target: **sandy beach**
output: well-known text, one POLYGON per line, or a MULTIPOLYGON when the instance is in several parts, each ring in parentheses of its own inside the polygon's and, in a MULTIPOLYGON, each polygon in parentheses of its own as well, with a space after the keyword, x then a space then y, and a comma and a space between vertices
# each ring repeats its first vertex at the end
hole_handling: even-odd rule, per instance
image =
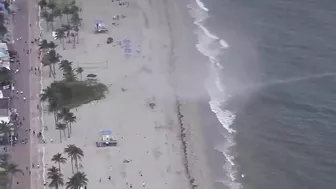
MULTIPOLYGON (((117 2, 106 0, 93 1, 87 0, 76 0, 76 4, 83 9, 79 16, 84 20, 79 32, 79 42, 74 49, 71 44, 65 44, 65 51, 58 40, 53 40, 59 45, 57 50, 63 58, 73 62, 75 67, 79 66, 84 69, 83 76, 90 74, 97 74, 98 80, 109 87, 109 92, 104 99, 72 109, 78 120, 72 125, 73 131, 72 137, 60 142, 59 133, 55 128, 53 115, 45 112, 43 116, 44 126, 48 126, 48 130, 44 130, 45 144, 40 144, 41 162, 45 165, 44 169, 49 168, 53 164, 50 160, 53 155, 62 151, 67 144, 74 144, 84 150, 84 156, 80 170, 86 173, 89 180, 87 188, 127 188, 131 186, 135 188, 145 187, 151 189, 161 188, 170 189, 181 189, 194 188, 211 189, 212 185, 205 155, 201 123, 195 99, 204 95, 199 90, 199 86, 194 84, 196 75, 200 74, 183 62, 188 61, 188 52, 190 48, 183 40, 191 34, 186 29, 179 8, 174 0, 155 0, 141 1, 129 0, 129 6, 119 6, 117 2), (117 147, 96 148, 95 142, 99 139, 99 130, 112 129, 112 136, 119 142, 117 147), (109 33, 103 34, 94 34, 93 29, 95 20, 102 20, 109 26, 109 33), (131 52, 125 55, 125 49, 119 45, 126 39, 130 40, 130 46, 131 52), (114 37, 114 44, 105 44, 108 37, 114 37), (124 19, 112 20, 115 15, 126 15, 124 19), (149 107, 150 102, 155 104, 154 108, 149 107), (119 26, 112 26, 113 21, 119 26), (129 163, 122 162, 130 159, 129 163), (108 180, 109 175, 112 179, 108 180)), ((48 76, 49 69, 45 67, 42 75, 44 88, 54 80, 48 76)), ((72 175, 70 162, 61 167, 66 180, 72 175)), ((46 32, 45 22, 40 23, 44 29, 43 38, 52 41, 51 32, 46 32)), ((61 72, 57 69, 56 79, 61 79, 61 72)), ((57 18, 54 26, 60 25, 57 18)), ((41 176, 41 187, 43 187, 43 176, 41 176)), ((40 172, 45 175, 45 170, 40 172)))

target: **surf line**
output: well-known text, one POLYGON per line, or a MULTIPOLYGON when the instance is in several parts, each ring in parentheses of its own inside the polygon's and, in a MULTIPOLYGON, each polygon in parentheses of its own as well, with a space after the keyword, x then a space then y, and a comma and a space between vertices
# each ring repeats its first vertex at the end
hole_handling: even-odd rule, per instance
POLYGON ((181 112, 181 107, 182 105, 180 101, 176 95, 176 104, 178 121, 180 126, 180 138, 182 145, 182 149, 184 157, 184 162, 185 172, 187 176, 189 183, 191 189, 195 189, 197 188, 197 184, 193 183, 195 182, 195 180, 191 175, 190 173, 188 160, 187 149, 186 133, 186 130, 184 126, 182 118, 184 117, 182 113, 181 112))

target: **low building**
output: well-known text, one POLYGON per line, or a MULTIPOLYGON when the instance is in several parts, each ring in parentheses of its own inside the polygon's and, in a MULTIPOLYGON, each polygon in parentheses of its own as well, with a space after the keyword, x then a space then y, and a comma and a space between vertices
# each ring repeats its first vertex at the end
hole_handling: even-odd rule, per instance
POLYGON ((0 101, 0 122, 5 122, 9 123, 10 121, 10 117, 11 113, 10 108, 10 98, 6 97, 5 98, 1 98, 0 101))

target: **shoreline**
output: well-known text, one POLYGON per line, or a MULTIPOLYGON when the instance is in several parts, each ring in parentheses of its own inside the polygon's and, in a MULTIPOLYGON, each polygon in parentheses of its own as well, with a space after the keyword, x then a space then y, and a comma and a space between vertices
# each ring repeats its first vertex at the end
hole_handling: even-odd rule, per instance
MULTIPOLYGON (((180 133, 178 137, 180 138, 181 148, 182 151, 184 155, 183 156, 185 163, 184 162, 185 173, 188 178, 189 188, 202 188, 203 183, 196 178, 192 173, 189 166, 190 166, 190 162, 189 159, 193 157, 188 157, 188 151, 192 150, 192 146, 188 148, 188 142, 190 142, 186 136, 191 128, 187 128, 185 123, 183 123, 188 121, 183 119, 185 116, 182 109, 181 111, 181 105, 183 110, 184 106, 179 99, 180 98, 177 94, 177 96, 175 96, 176 100, 175 105, 176 103, 176 114, 180 131, 178 132, 180 133), (195 184, 195 179, 198 184, 195 184), (199 185, 199 187, 196 186, 199 185)), ((108 99, 103 99, 102 102, 106 101, 108 99)), ((51 152, 46 152, 47 156, 51 152)), ((89 106, 89 104, 85 105, 82 106, 89 106)), ((98 105, 101 102, 97 102, 98 105)), ((81 110, 84 107, 80 107, 81 110)), ((206 188, 208 189, 208 187, 204 187, 206 188)), ((174 68, 170 68, 173 69, 174 71, 174 68)), ((107 84, 108 86, 108 83, 104 83, 107 84)), ((82 13, 85 14, 85 13, 86 12, 82 13)), ((84 165, 86 165, 85 162, 84 165)), ((196 168, 197 169, 195 166, 194 169, 196 168)), ((204 155, 203 153, 202 156, 204 155)))

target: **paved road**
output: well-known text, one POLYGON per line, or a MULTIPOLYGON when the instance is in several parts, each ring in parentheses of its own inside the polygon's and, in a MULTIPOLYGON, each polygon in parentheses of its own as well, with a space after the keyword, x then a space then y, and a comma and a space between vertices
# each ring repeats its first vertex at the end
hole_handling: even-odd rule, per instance
POLYGON ((12 65, 12 67, 16 67, 20 70, 18 74, 15 74, 15 94, 12 102, 14 107, 18 112, 22 123, 22 127, 18 129, 19 140, 28 139, 28 144, 24 144, 18 143, 12 150, 12 160, 24 171, 24 175, 19 174, 15 175, 13 183, 12 189, 19 189, 40 188, 42 182, 37 180, 41 167, 38 170, 37 165, 42 163, 38 160, 37 147, 37 143, 36 136, 27 130, 31 127, 31 131, 36 130, 38 133, 39 123, 39 113, 37 109, 38 98, 37 95, 39 91, 39 73, 35 74, 35 71, 31 71, 30 68, 38 66, 39 62, 36 57, 36 44, 31 44, 31 41, 39 35, 36 23, 37 19, 37 15, 36 2, 33 0, 16 0, 15 3, 20 10, 16 14, 13 22, 14 24, 14 35, 15 42, 13 46, 14 50, 18 52, 20 63, 12 65), (23 94, 16 94, 16 91, 23 91, 23 94), (27 53, 31 48, 31 52, 27 53), (19 38, 22 40, 15 40, 19 38), (35 165, 33 169, 32 165, 35 165))

